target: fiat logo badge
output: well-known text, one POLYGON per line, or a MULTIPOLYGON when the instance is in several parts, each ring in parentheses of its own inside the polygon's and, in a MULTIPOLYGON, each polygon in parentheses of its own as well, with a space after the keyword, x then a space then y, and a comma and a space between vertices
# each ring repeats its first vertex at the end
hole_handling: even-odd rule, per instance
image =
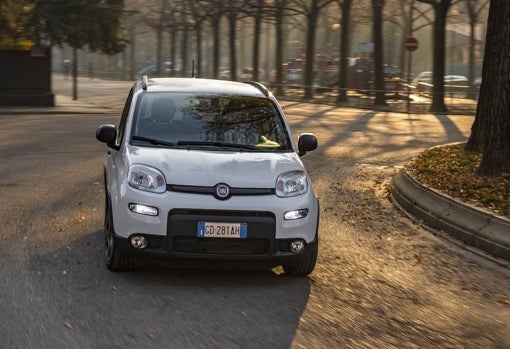
POLYGON ((221 183, 219 184, 217 184, 215 188, 215 194, 216 198, 223 200, 228 199, 230 196, 230 188, 228 185, 221 183))

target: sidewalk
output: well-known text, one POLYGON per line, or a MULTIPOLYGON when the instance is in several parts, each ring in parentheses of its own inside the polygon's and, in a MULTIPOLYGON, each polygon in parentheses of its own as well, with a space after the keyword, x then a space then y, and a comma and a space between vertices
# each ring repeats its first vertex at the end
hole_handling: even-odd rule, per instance
POLYGON ((113 111, 111 109, 78 100, 74 100, 70 97, 62 95, 55 95, 55 107, 18 106, 0 106, 0 115, 8 115, 43 114, 79 114, 102 113, 108 113, 113 111))
MULTIPOLYGON (((456 243, 468 245, 463 247, 474 248, 473 252, 478 253, 483 250, 493 256, 496 263, 510 267, 510 219, 493 215, 489 212, 473 207, 446 196, 417 182, 403 170, 394 177, 390 191, 391 196, 396 205, 410 215, 424 222, 435 231, 442 231, 455 239, 456 243)), ((107 113, 120 112, 132 82, 119 82, 79 78, 79 91, 84 97, 77 100, 72 99, 69 87, 71 80, 66 80, 60 75, 53 75, 53 90, 56 94, 55 99, 56 107, 24 107, 0 106, 0 114, 8 115, 64 113, 71 114, 107 113)))

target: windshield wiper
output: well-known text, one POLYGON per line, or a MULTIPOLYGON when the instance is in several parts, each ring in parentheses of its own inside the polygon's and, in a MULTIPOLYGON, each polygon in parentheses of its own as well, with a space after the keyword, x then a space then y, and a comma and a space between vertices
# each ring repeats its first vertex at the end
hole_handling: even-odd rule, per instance
POLYGON ((256 146, 252 145, 233 143, 228 143, 213 141, 178 141, 177 144, 179 146, 205 146, 209 147, 228 148, 244 149, 253 150, 260 150, 256 146))
POLYGON ((175 146, 175 143, 168 142, 161 140, 139 136, 135 136, 137 135, 133 136, 132 135, 132 140, 142 141, 145 142, 149 143, 153 145, 159 145, 172 147, 175 146))

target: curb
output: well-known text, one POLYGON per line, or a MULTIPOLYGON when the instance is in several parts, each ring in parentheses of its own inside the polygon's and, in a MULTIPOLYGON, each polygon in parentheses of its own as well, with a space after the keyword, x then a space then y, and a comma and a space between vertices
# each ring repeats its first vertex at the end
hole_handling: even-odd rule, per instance
POLYGON ((390 190, 392 200, 403 210, 426 223, 429 227, 441 230, 466 244, 477 248, 497 257, 510 261, 510 220, 472 207, 439 193, 418 183, 403 169, 393 179, 390 190))

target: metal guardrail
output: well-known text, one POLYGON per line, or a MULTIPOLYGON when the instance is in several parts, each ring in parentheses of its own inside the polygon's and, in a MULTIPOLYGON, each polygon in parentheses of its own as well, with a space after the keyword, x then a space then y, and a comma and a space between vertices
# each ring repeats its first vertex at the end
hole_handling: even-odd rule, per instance
MULTIPOLYGON (((338 102, 340 89, 317 86, 313 86, 313 102, 317 103, 359 108, 368 109, 380 109, 397 112, 408 113, 430 113, 430 109, 432 101, 432 97, 431 93, 425 92, 421 93, 413 89, 407 90, 407 85, 404 85, 404 89, 396 90, 384 90, 385 96, 386 106, 382 107, 378 106, 374 106, 375 97, 377 90, 359 90, 345 89, 348 101, 338 102)), ((463 89, 462 95, 450 94, 445 94, 445 103, 449 114, 463 114, 474 115, 476 111, 478 93, 473 94, 463 89)), ((280 99, 293 100, 303 100, 305 85, 280 85, 283 89, 285 94, 282 96, 276 96, 280 99)), ((275 92, 278 85, 270 84, 271 89, 275 92)))

